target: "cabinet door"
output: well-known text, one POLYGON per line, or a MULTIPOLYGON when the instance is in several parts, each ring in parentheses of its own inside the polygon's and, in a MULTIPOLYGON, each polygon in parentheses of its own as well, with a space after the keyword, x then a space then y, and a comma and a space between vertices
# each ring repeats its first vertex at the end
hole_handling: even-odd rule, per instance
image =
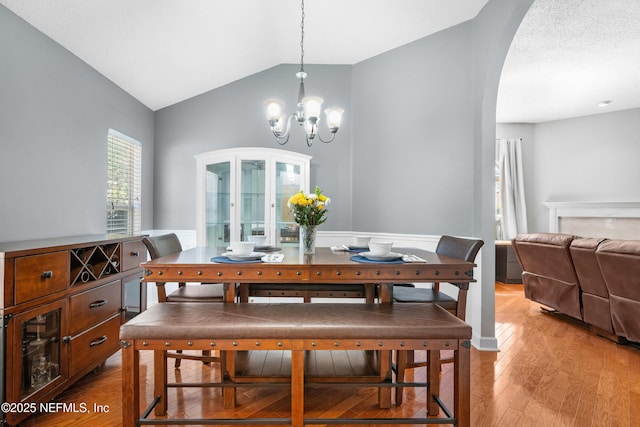
MULTIPOLYGON (((47 304, 38 308, 16 315, 8 322, 7 348, 12 349, 7 355, 7 379, 6 390, 8 402, 32 402, 39 401, 68 378, 68 345, 64 344, 62 340, 65 333, 63 318, 66 319, 67 299, 47 304)), ((22 414, 11 414, 6 415, 9 420, 22 414)))
POLYGON ((209 246, 222 246, 231 241, 231 208, 232 204, 231 195, 231 186, 232 178, 230 161, 224 161, 206 165, 205 186, 205 216, 206 244, 209 246))
POLYGON ((302 164, 291 161, 276 161, 275 165, 274 190, 272 207, 273 217, 275 218, 274 227, 272 233, 275 237, 273 244, 277 246, 297 244, 299 240, 299 229, 290 210, 287 205, 289 197, 294 194, 307 187, 303 181, 302 172, 303 168, 302 164))
POLYGON ((240 199, 241 204, 239 210, 240 236, 240 240, 247 241, 249 235, 264 235, 266 232, 265 228, 267 208, 266 203, 266 172, 266 160, 259 160, 245 159, 240 161, 240 177, 239 181, 240 199))

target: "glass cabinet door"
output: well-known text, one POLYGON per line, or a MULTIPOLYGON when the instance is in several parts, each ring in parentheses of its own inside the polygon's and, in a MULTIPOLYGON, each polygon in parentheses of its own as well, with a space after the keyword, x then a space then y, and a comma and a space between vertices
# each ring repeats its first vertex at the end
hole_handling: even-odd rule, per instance
POLYGON ((240 210, 241 238, 242 241, 247 241, 249 235, 263 235, 266 233, 265 226, 266 221, 265 212, 266 185, 265 168, 266 164, 265 160, 241 160, 241 177, 240 181, 241 193, 241 206, 240 210))
POLYGON ((50 304, 18 315, 11 319, 10 325, 9 342, 13 349, 13 361, 7 365, 7 378, 13 378, 12 386, 7 389, 8 393, 7 401, 20 402, 28 399, 46 388, 52 387, 65 380, 67 376, 66 351, 67 344, 63 344, 63 333, 62 320, 65 307, 65 301, 50 304))
POLYGON ((206 223, 206 240, 209 246, 221 246, 231 241, 231 162, 222 162, 220 163, 210 164, 206 166, 206 200, 205 207, 206 211, 205 215, 206 223))
POLYGON ((287 205, 288 199, 294 194, 301 190, 301 169, 300 165, 290 163, 276 162, 275 195, 275 200, 274 204, 275 210, 275 215, 276 239, 274 244, 280 246, 284 244, 297 244, 299 240, 299 227, 295 222, 292 214, 287 205))

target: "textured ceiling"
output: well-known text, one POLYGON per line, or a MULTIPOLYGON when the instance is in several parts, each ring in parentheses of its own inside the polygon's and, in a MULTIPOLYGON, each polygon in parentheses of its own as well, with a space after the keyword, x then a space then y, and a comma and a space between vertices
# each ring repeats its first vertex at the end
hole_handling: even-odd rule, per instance
POLYGON ((640 107, 640 0, 536 0, 525 17, 511 45, 502 73, 498 96, 497 121, 501 123, 526 122, 534 123, 640 107), (613 102, 606 108, 597 107, 596 103, 605 99, 613 102))
MULTIPOLYGON (((296 0, 0 0, 2 4, 63 46, 153 110, 159 109, 279 64, 299 62, 300 3, 296 0)), ((536 0, 521 26, 513 42, 503 70, 498 97, 497 122, 537 122, 640 107, 640 0, 536 0), (596 108, 595 103, 601 100, 614 101, 607 109, 596 108)), ((475 17, 488 0, 305 0, 305 63, 352 64, 475 17)))

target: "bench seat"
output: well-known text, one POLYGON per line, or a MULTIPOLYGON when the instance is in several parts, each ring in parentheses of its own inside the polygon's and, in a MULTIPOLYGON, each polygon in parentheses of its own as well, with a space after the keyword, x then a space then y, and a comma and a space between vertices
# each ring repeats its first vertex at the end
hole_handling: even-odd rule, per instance
MULTIPOLYGON (((123 364, 123 425, 133 426, 140 417, 139 403, 139 350, 152 350, 156 352, 156 368, 160 367, 158 356, 169 350, 190 350, 215 349, 223 351, 254 350, 291 350, 291 419, 285 422, 296 427, 315 420, 304 419, 304 352, 312 350, 424 350, 435 352, 444 349, 455 350, 454 416, 459 426, 469 426, 469 355, 471 327, 437 305, 413 304, 329 304, 325 303, 241 304, 190 304, 164 303, 155 305, 120 327, 123 364)), ((163 376, 164 392, 156 387, 156 415, 163 415, 166 410, 166 370, 154 374, 163 376)), ((432 377, 428 395, 438 401, 437 372, 432 377)), ((198 420, 197 424, 225 424, 225 420, 198 420)), ((407 419, 407 423, 427 423, 427 419, 407 419)), ((363 424, 356 419, 346 419, 344 423, 363 424)), ((242 420, 251 426, 252 420, 242 420)), ((385 385, 372 383, 372 387, 385 385)))

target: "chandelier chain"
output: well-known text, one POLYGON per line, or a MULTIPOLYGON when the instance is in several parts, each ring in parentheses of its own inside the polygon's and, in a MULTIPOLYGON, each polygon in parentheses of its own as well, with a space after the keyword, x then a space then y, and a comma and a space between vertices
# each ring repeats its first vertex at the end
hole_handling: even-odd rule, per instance
POLYGON ((300 45, 301 51, 300 70, 304 72, 304 34, 305 36, 304 29, 304 21, 305 17, 304 4, 304 0, 302 0, 301 5, 301 25, 300 23, 301 31, 301 36, 300 45))

